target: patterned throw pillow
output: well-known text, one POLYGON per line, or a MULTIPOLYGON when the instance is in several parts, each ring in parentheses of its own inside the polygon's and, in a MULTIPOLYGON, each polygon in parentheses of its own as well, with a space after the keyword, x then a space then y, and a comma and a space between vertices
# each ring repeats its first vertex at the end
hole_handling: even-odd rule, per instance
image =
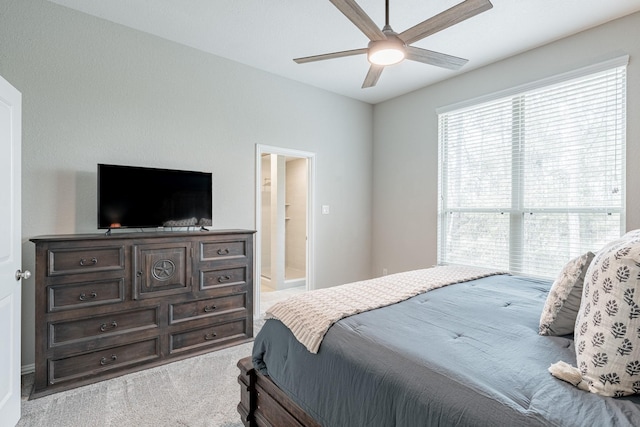
POLYGON ((574 336, 578 369, 573 368, 562 362, 552 365, 549 370, 556 376, 572 383, 578 387, 601 395, 618 397, 640 393, 640 230, 635 230, 606 246, 596 255, 587 272, 584 285, 582 300, 575 327, 574 336))
POLYGON ((573 259, 566 264, 553 284, 548 295, 540 320, 539 331, 539 335, 547 335, 558 336, 573 333, 577 314, 580 306, 585 275, 588 268, 594 257, 593 252, 588 252, 573 259))

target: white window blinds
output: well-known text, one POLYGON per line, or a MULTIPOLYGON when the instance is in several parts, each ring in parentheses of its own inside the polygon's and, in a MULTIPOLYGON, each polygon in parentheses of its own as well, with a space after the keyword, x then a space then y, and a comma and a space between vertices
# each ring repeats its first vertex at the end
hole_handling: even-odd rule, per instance
POLYGON ((608 241, 618 237, 624 228, 626 64, 616 66, 544 85, 487 102, 439 114, 439 220, 438 262, 444 264, 464 264, 503 269, 522 274, 553 278, 568 260, 589 250, 596 251, 608 241))

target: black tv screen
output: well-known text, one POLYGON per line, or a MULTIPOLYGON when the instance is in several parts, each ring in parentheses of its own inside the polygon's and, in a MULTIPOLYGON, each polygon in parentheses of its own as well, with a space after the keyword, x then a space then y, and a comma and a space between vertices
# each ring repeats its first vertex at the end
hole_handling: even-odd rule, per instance
POLYGON ((204 227, 212 225, 212 173, 102 164, 98 164, 98 229, 169 227, 204 227))

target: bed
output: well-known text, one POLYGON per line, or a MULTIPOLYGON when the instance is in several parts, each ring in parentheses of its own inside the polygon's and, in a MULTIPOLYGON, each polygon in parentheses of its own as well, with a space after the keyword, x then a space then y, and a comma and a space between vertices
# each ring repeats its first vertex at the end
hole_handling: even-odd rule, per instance
POLYGON ((280 320, 268 319, 254 340, 253 355, 239 361, 242 394, 238 409, 246 426, 323 426, 327 427, 380 426, 640 426, 640 396, 613 398, 587 393, 551 376, 548 371, 550 365, 560 360, 575 364, 576 359, 572 335, 558 336, 542 336, 538 334, 540 316, 552 281, 498 274, 430 290, 400 302, 344 318, 329 328, 316 354, 311 353, 280 320))

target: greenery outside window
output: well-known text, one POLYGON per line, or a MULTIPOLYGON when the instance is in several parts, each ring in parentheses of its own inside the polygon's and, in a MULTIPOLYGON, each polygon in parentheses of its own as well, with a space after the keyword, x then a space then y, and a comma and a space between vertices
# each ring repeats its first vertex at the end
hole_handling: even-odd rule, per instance
POLYGON ((568 260, 589 250, 596 251, 607 242, 618 237, 624 231, 625 200, 626 69, 627 56, 485 98, 439 110, 439 174, 438 263, 443 264, 463 264, 502 269, 531 276, 554 277, 568 260))

